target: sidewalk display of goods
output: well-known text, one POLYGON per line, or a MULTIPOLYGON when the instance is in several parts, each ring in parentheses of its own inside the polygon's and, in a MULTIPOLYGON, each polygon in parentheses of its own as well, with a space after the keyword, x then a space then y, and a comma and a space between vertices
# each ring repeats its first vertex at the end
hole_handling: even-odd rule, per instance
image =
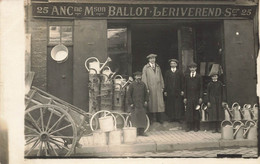
MULTIPOLYGON (((89 111, 93 114, 90 120, 90 126, 93 133, 91 137, 92 143, 94 145, 116 145, 124 143, 132 144, 136 142, 137 132, 135 127, 132 127, 131 118, 130 120, 131 114, 124 112, 127 108, 126 95, 128 85, 134 80, 131 76, 127 80, 120 75, 116 75, 116 72, 112 72, 109 66, 105 65, 112 60, 108 57, 106 61, 102 63, 95 57, 89 57, 85 62, 85 67, 89 74, 89 111)), ((145 131, 147 131, 150 125, 148 116, 146 116, 147 127, 146 127, 145 131)))
POLYGON ((258 111, 259 109, 257 103, 252 106, 249 104, 245 104, 241 109, 241 106, 236 102, 232 104, 231 108, 229 108, 228 104, 223 104, 223 108, 225 111, 225 120, 223 120, 221 124, 222 132, 221 130, 222 135, 221 139, 245 139, 256 140, 257 138, 257 133, 258 115, 258 111))

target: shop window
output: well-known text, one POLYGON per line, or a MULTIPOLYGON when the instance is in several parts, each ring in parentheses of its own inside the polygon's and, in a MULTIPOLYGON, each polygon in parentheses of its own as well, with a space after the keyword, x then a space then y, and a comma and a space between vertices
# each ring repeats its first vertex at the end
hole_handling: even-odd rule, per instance
POLYGON ((73 42, 72 37, 73 39, 72 34, 72 26, 49 26, 49 44, 56 45, 60 43, 67 45, 71 45, 73 42))
POLYGON ((127 28, 111 28, 107 30, 108 48, 108 54, 112 61, 110 64, 110 67, 113 72, 117 72, 117 74, 124 75, 128 75, 128 60, 127 41, 127 28))

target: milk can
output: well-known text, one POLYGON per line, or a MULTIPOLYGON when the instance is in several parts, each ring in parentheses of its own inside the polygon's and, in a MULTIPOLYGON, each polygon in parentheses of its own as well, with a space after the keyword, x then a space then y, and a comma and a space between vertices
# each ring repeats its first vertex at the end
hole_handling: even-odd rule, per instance
POLYGON ((244 138, 246 138, 252 140, 256 140, 257 138, 257 123, 251 120, 250 120, 246 122, 245 125, 246 129, 245 127, 244 138))
POLYGON ((233 120, 237 121, 243 119, 241 117, 241 113, 240 108, 241 108, 239 104, 236 102, 234 103, 233 103, 232 107, 233 115, 233 117, 234 115, 233 120))
POLYGON ((222 130, 221 134, 221 138, 224 139, 233 139, 233 129, 232 122, 228 120, 225 120, 221 122, 221 129, 222 127, 221 131, 222 130))
POLYGON ((243 133, 244 135, 244 124, 240 121, 236 121, 233 123, 233 128, 234 130, 233 135, 234 139, 243 139, 244 138, 243 133))

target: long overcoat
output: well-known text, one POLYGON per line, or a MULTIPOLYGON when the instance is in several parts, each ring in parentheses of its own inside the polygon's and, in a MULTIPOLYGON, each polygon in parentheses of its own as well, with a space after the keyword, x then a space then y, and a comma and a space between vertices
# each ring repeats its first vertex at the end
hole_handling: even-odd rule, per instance
POLYGON ((165 106, 164 102, 163 97, 164 81, 162 75, 161 70, 158 64, 156 64, 155 69, 155 70, 151 67, 149 63, 145 65, 142 71, 142 80, 146 85, 149 91, 149 99, 148 108, 150 113, 163 112, 165 111, 165 106))
POLYGON ((218 81, 214 82, 212 81, 208 84, 207 89, 207 93, 208 103, 209 101, 211 105, 208 109, 209 119, 211 121, 222 121, 224 118, 224 111, 222 108, 222 102, 224 101, 225 97, 224 91, 224 87, 222 83, 223 82, 218 81))
POLYGON ((127 96, 128 102, 129 105, 133 104, 134 106, 131 110, 131 121, 134 127, 141 128, 146 128, 146 110, 144 106, 144 102, 147 101, 148 101, 148 95, 146 86, 143 81, 138 82, 134 81, 129 85, 129 88, 127 92, 127 96))
POLYGON ((202 83, 202 79, 201 77, 197 72, 195 77, 191 77, 190 74, 186 74, 185 76, 184 89, 184 98, 188 99, 187 100, 185 116, 187 122, 199 121, 200 119, 200 115, 198 110, 195 110, 197 105, 199 105, 199 98, 202 98, 203 92, 202 83))
POLYGON ((183 91, 183 86, 184 78, 182 73, 178 70, 177 70, 174 72, 170 71, 172 70, 167 70, 165 74, 165 92, 167 93, 166 106, 165 112, 170 119, 181 119, 181 118, 183 111, 183 99, 181 95, 181 91, 183 91))

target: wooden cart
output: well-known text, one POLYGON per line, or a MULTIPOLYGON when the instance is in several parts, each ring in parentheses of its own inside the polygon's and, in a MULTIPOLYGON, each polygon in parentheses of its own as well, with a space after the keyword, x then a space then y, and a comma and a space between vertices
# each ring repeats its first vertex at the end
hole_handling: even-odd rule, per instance
MULTIPOLYGON (((67 156, 71 155, 74 151, 76 146, 78 146, 78 142, 83 134, 87 134, 92 132, 89 125, 90 118, 92 117, 92 114, 84 111, 58 98, 35 87, 32 87, 28 94, 25 97, 25 132, 24 130, 25 138, 25 157, 46 156, 67 156)), ((95 123, 93 124, 95 129, 95 123)))

